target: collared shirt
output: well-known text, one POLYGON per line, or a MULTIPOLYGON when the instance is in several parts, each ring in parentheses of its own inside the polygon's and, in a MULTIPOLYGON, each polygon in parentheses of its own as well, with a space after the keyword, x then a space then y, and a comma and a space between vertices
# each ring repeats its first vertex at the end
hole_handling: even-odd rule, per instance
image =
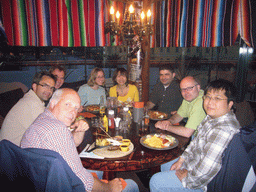
POLYGON ((156 105, 157 109, 158 110, 165 113, 169 114, 173 111, 177 111, 180 106, 182 102, 182 97, 180 91, 179 85, 174 79, 168 87, 164 87, 162 83, 160 82, 155 85, 150 96, 149 101, 150 101, 156 105))
POLYGON ((187 176, 182 181, 183 186, 187 188, 196 189, 201 188, 206 191, 207 189, 207 184, 211 181, 221 168, 222 162, 222 155, 224 151, 233 137, 240 129, 240 125, 236 118, 235 114, 232 111, 222 116, 214 119, 207 115, 205 119, 201 123, 198 127, 198 134, 191 142, 184 152, 181 157, 185 160, 182 167, 188 170, 187 176))
MULTIPOLYGON (((205 112, 203 108, 203 99, 204 91, 202 90, 200 90, 199 95, 197 98, 190 102, 189 102, 184 99, 181 106, 180 107, 177 112, 180 116, 184 118, 188 118, 187 122, 185 126, 187 128, 188 128, 196 130, 198 126, 206 116, 205 112)), ((196 131, 195 134, 193 135, 196 135, 196 131)))
POLYGON ((35 92, 31 89, 18 101, 8 113, 4 120, 2 127, 0 130, 0 140, 6 139, 19 146, 23 135, 27 129, 33 122, 38 116, 40 114, 44 112, 45 107, 45 103, 37 96, 35 92))
POLYGON ((21 148, 36 148, 47 149, 55 151, 59 153, 71 168, 74 173, 79 177, 84 184, 86 191, 91 191, 93 186, 94 180, 92 174, 90 173, 83 167, 80 159, 75 145, 73 136, 64 123, 56 119, 54 115, 46 108, 45 112, 38 116, 38 117, 34 122, 27 130, 24 135, 21 142, 21 148))

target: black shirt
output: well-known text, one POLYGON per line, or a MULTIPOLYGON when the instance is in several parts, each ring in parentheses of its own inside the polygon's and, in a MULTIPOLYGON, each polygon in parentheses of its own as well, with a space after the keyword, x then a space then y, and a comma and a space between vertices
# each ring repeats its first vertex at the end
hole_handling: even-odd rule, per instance
POLYGON ((154 87, 149 99, 150 101, 156 105, 156 110, 167 113, 168 114, 173 111, 177 111, 181 104, 183 99, 181 94, 180 91, 179 85, 174 79, 166 89, 161 82, 157 83, 154 87))

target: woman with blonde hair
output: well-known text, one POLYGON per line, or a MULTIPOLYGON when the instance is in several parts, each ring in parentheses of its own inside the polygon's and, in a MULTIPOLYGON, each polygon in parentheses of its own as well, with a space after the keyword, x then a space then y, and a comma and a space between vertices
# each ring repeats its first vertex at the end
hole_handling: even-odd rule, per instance
POLYGON ((119 101, 128 103, 135 102, 139 101, 139 94, 138 90, 136 86, 128 83, 128 73, 126 69, 122 68, 118 68, 114 73, 114 74, 112 78, 115 85, 116 86, 111 87, 109 92, 109 96, 112 97, 117 97, 119 101))
POLYGON ((102 86, 104 85, 105 81, 105 75, 103 69, 96 67, 91 72, 88 82, 80 87, 78 91, 78 93, 81 99, 81 105, 96 105, 100 104, 100 100, 103 95, 104 101, 105 104, 106 102, 106 95, 105 90, 102 86))

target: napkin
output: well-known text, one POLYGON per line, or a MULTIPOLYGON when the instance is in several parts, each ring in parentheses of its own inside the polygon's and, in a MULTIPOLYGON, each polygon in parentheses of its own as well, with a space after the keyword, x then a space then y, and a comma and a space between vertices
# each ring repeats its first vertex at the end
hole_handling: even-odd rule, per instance
POLYGON ((79 155, 80 159, 81 157, 84 158, 91 158, 100 159, 104 159, 104 157, 100 156, 97 155, 92 152, 81 152, 79 155))
POLYGON ((97 155, 92 152, 86 152, 92 148, 90 147, 94 147, 96 145, 91 144, 93 145, 89 145, 89 143, 79 155, 80 159, 81 157, 86 158, 91 158, 100 159, 104 159, 104 157, 100 156, 97 155))

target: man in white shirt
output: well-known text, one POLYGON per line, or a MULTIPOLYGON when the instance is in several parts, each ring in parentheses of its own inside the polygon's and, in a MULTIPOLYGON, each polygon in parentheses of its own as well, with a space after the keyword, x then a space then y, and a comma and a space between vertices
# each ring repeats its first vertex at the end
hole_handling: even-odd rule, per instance
POLYGON ((8 140, 19 146, 23 135, 27 129, 33 122, 37 117, 40 113, 44 112, 45 106, 45 101, 49 100, 53 93, 55 89, 55 85, 56 79, 52 74, 43 71, 36 74, 33 80, 32 89, 27 92, 13 107, 8 113, 5 118, 1 129, 0 130, 0 141, 4 139, 8 140))

